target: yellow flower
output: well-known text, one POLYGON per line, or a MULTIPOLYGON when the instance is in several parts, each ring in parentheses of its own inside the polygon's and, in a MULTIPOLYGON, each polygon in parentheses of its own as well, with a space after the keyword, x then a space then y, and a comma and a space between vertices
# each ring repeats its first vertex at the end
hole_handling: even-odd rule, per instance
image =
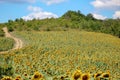
POLYGON ((76 70, 73 74, 72 78, 74 79, 72 80, 76 80, 80 79, 80 78, 82 74, 81 70, 76 70))
POLYGON ((12 77, 6 76, 1 79, 2 80, 13 80, 12 77))
POLYGON ((38 72, 35 72, 32 78, 32 80, 42 80, 43 78, 42 74, 38 72))
POLYGON ((21 76, 17 76, 14 80, 22 80, 21 76))
POLYGON ((84 73, 86 74, 82 74, 81 79, 82 80, 90 80, 90 73, 84 73))
POLYGON ((110 77, 110 73, 103 73, 102 76, 102 78, 109 78, 110 77))
POLYGON ((102 74, 102 72, 97 72, 99 73, 94 74, 94 79, 99 78, 102 74))
POLYGON ((24 76, 28 76, 26 72, 24 75, 24 76))

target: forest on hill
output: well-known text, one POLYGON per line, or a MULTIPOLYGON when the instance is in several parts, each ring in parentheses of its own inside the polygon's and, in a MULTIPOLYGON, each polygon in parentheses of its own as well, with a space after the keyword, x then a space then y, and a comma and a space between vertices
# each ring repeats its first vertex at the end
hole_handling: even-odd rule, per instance
POLYGON ((1 28, 5 26, 7 26, 10 32, 11 31, 15 31, 13 30, 22 31, 29 31, 33 30, 38 31, 61 31, 61 30, 65 31, 71 29, 85 30, 87 31, 100 32, 110 34, 116 36, 120 38, 120 21, 119 17, 118 19, 109 19, 101 20, 95 19, 91 13, 90 13, 86 15, 83 14, 79 11, 81 10, 76 11, 72 11, 70 10, 68 11, 60 17, 58 18, 52 18, 48 19, 50 18, 39 20, 40 19, 35 19, 26 21, 21 18, 19 20, 18 18, 13 21, 14 20, 9 20, 7 21, 9 22, 0 24, 0 36, 4 36, 4 34, 1 28))

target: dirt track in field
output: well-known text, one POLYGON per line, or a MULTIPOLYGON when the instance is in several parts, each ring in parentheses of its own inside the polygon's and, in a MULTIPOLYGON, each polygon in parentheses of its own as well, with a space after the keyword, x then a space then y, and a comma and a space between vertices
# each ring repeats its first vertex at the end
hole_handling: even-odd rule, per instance
MULTIPOLYGON (((7 27, 4 27, 3 30, 5 33, 5 37, 8 37, 14 39, 15 43, 13 48, 11 50, 19 49, 23 47, 23 43, 22 40, 11 35, 8 31, 7 27)), ((9 51, 3 51, 1 52, 0 53, 0 54, 8 52, 9 51)))

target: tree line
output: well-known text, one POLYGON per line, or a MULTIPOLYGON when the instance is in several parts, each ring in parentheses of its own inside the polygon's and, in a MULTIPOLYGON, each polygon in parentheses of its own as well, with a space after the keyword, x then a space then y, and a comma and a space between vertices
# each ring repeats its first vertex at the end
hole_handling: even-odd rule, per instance
MULTIPOLYGON (((91 13, 90 13, 86 15, 83 14, 79 11, 81 10, 75 11, 70 10, 68 11, 60 17, 58 18, 50 18, 50 19, 48 18, 40 20, 39 19, 35 19, 26 21, 21 18, 19 20, 18 18, 13 21, 14 20, 8 20, 8 22, 6 23, 0 24, 0 27, 5 26, 7 26, 10 32, 11 31, 17 30, 20 31, 29 31, 33 30, 38 31, 58 31, 63 30, 65 31, 71 29, 85 30, 88 31, 100 32, 110 34, 116 36, 120 38, 120 21, 119 17, 118 19, 109 19, 101 20, 95 19, 91 13)), ((1 28, 0 29, 0 36, 3 35, 1 28)))

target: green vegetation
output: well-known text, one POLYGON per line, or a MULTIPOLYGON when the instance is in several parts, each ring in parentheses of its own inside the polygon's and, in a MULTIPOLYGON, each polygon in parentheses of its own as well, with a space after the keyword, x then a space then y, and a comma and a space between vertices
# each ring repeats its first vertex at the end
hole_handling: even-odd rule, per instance
MULTIPOLYGON (((13 48, 14 44, 15 43, 13 39, 9 38, 7 38, 6 39, 5 34, 2 28, 6 25, 0 24, 0 52, 3 51, 7 51, 13 48)), ((0 68, 1 68, 1 67, 0 66, 0 68)))
POLYGON ((14 71, 13 77, 19 75, 26 80, 27 80, 31 79, 34 72, 38 71, 44 76, 46 80, 53 80, 55 79, 60 80, 61 77, 69 76, 65 78, 67 79, 71 79, 71 77, 75 70, 78 69, 82 71, 83 73, 90 72, 92 73, 90 74, 94 74, 100 71, 105 72, 106 70, 110 72, 110 78, 112 78, 112 80, 119 80, 120 78, 120 66, 119 68, 120 60, 120 54, 119 56, 120 48, 120 39, 116 37, 109 35, 100 33, 81 31, 73 30, 71 30, 67 31, 49 31, 51 32, 43 31, 39 32, 33 31, 18 31, 13 33, 22 38, 24 38, 25 44, 26 42, 26 47, 22 48, 22 49, 9 52, 9 54, 1 55, 0 55, 1 63, 2 64, 4 64, 8 62, 4 60, 6 56, 9 56, 9 61, 10 61, 14 71))
POLYGON ((0 51, 6 51, 13 48, 14 44, 14 40, 9 38, 0 37, 0 51))
POLYGON ((32 19, 34 20, 24 21, 24 20, 20 18, 21 19, 16 19, 15 21, 9 20, 8 23, 3 24, 9 28, 9 31, 15 31, 13 30, 24 31, 29 31, 33 30, 38 31, 61 31, 61 30, 65 31, 71 28, 74 29, 84 30, 88 31, 101 32, 114 35, 115 36, 116 36, 120 37, 120 19, 113 19, 99 20, 95 19, 92 14, 90 14, 86 15, 86 16, 79 11, 80 10, 76 11, 69 11, 71 10, 67 11, 64 15, 59 18, 44 19, 42 20, 32 19))
MULTIPOLYGON (((12 67, 12 60, 11 56, 7 55, 3 57, 0 57, 0 75, 0 80, 1 80, 2 77, 5 76, 13 76, 13 72, 14 74, 13 70, 14 71, 12 67)), ((3 54, 0 55, 1 56, 3 54)))
POLYGON ((4 33, 2 29, 0 29, 0 37, 4 37, 4 33))
POLYGON ((0 37, 4 37, 4 33, 2 29, 3 27, 2 23, 1 25, 0 23, 0 37))
POLYGON ((7 68, 3 67, 0 66, 0 79, 4 76, 2 75, 12 76, 13 74, 12 67, 11 66, 5 67, 7 68))

